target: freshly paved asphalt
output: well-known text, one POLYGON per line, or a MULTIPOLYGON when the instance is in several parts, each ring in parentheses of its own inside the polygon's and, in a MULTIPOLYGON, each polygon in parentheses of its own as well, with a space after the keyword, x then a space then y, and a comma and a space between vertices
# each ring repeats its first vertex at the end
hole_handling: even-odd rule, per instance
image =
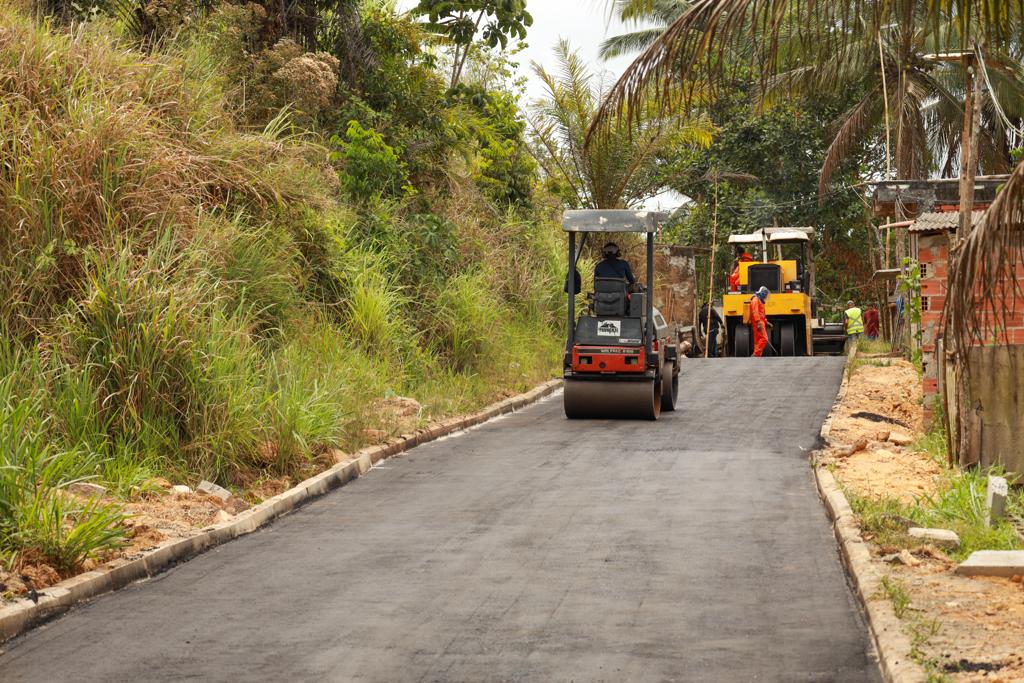
POLYGON ((686 365, 678 411, 657 422, 565 421, 558 397, 470 432, 418 448, 261 531, 222 546, 151 580, 95 601, 0 648, 1 681, 170 681, 878 681, 864 624, 844 577, 829 524, 816 494, 807 457, 841 381, 840 358, 693 361, 686 365))

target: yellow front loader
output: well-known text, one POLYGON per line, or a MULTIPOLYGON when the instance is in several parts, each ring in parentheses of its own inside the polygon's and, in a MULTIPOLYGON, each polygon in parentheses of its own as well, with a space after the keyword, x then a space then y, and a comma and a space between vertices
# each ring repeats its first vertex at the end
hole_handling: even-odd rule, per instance
POLYGON ((763 228, 750 234, 732 235, 729 240, 731 245, 743 245, 755 260, 739 262, 739 284, 735 291, 728 292, 723 298, 723 311, 727 335, 727 354, 734 356, 750 356, 753 350, 753 336, 750 324, 749 300, 762 285, 771 291, 765 307, 768 320, 773 326, 769 333, 770 348, 766 351, 768 355, 791 356, 813 355, 815 308, 813 297, 813 266, 810 254, 810 245, 814 228, 763 228))

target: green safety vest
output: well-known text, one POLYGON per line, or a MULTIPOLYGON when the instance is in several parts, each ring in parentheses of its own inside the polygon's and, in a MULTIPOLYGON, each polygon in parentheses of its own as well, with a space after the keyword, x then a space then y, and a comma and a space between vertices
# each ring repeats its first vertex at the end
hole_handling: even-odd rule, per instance
POLYGON ((847 334, 860 334, 864 332, 864 325, 861 308, 854 307, 844 311, 848 322, 847 329, 847 334))

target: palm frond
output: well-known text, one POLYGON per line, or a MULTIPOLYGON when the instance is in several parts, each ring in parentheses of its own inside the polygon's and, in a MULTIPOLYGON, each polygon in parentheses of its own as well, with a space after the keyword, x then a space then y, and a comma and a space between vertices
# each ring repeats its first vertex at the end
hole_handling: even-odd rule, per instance
POLYGON ((955 254, 949 276, 949 294, 945 327, 946 338, 954 340, 957 349, 967 349, 977 343, 1010 343, 1004 336, 1014 314, 1024 306, 1024 293, 1019 275, 1024 269, 1024 161, 1016 167, 1008 181, 984 215, 980 223, 966 237, 955 254))
POLYGON ((599 56, 602 60, 607 61, 624 55, 641 51, 653 44, 661 35, 665 29, 659 28, 650 28, 611 37, 602 42, 599 48, 599 56))
MULTIPOLYGON (((697 0, 624 72, 606 98, 590 130, 590 138, 612 119, 625 115, 627 119, 646 106, 645 101, 653 95, 662 107, 670 106, 678 83, 703 79, 714 81, 731 63, 723 57, 732 50, 740 54, 747 45, 750 64, 768 78, 777 71, 779 50, 784 36, 805 55, 820 57, 828 55, 851 43, 872 40, 880 27, 898 26, 903 22, 906 3, 893 0, 834 0, 827 2, 812 0, 697 0)), ((948 34, 936 36, 940 45, 964 41, 968 30, 985 38, 989 45, 997 47, 1017 39, 1019 20, 1024 13, 1021 0, 930 0, 917 10, 940 31, 946 25, 948 34)))
POLYGON ((823 196, 826 192, 832 177, 866 132, 876 124, 881 113, 881 85, 869 90, 864 97, 841 117, 839 128, 827 150, 821 170, 818 191, 823 196))

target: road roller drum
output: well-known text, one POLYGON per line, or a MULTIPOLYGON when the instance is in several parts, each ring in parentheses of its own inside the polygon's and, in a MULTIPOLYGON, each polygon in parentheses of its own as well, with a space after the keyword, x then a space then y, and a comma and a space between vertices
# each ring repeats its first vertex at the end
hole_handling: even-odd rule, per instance
POLYGON ((567 417, 573 419, 656 419, 660 416, 662 404, 661 382, 654 380, 612 380, 566 379, 564 386, 564 409, 567 417))

